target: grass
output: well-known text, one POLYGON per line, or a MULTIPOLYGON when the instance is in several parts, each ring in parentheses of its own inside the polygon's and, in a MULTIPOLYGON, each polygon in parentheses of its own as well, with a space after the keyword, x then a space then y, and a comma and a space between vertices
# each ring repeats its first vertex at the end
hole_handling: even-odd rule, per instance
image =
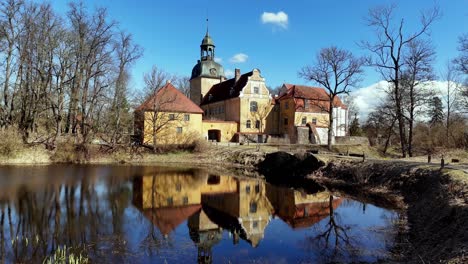
POLYGON ((81 254, 81 253, 77 255, 74 254, 69 252, 71 248, 67 248, 66 246, 62 247, 58 247, 54 254, 48 257, 46 257, 42 263, 45 264, 80 264, 89 263, 89 259, 81 254))

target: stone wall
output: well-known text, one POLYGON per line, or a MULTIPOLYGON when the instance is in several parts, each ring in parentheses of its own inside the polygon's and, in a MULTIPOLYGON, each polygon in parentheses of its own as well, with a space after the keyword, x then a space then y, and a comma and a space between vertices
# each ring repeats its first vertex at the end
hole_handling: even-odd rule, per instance
POLYGON ((344 136, 340 137, 336 136, 338 137, 335 137, 335 144, 354 144, 369 145, 369 141, 367 137, 348 136, 344 136))

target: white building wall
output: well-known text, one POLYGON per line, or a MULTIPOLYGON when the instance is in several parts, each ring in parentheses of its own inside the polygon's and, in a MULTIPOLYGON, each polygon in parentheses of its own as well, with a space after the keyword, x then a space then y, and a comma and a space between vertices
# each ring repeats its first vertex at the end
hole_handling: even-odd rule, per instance
POLYGON ((323 144, 327 144, 328 140, 328 128, 316 128, 316 129, 318 136, 319 142, 316 143, 323 144))

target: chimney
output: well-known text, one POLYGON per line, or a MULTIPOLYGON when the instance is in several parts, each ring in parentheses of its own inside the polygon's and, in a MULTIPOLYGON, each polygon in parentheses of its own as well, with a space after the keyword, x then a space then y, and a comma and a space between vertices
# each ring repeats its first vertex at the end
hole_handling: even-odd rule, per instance
POLYGON ((236 67, 235 72, 235 82, 236 84, 239 79, 241 74, 240 73, 240 69, 237 69, 236 67))

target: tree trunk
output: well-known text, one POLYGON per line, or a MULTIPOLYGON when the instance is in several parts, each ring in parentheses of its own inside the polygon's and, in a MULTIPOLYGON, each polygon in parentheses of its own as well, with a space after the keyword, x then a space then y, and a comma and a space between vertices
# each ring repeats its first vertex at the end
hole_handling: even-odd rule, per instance
POLYGON ((401 97, 399 87, 399 69, 395 69, 395 79, 393 83, 394 83, 394 92, 396 107, 396 115, 398 122, 399 129, 399 133, 401 145, 402 157, 406 158, 407 143, 406 142, 405 128, 404 119, 401 107, 401 97))
POLYGON ((328 133, 327 146, 328 150, 332 150, 333 129, 334 122, 333 116, 333 103, 334 97, 333 95, 330 99, 329 112, 329 118, 328 133))

